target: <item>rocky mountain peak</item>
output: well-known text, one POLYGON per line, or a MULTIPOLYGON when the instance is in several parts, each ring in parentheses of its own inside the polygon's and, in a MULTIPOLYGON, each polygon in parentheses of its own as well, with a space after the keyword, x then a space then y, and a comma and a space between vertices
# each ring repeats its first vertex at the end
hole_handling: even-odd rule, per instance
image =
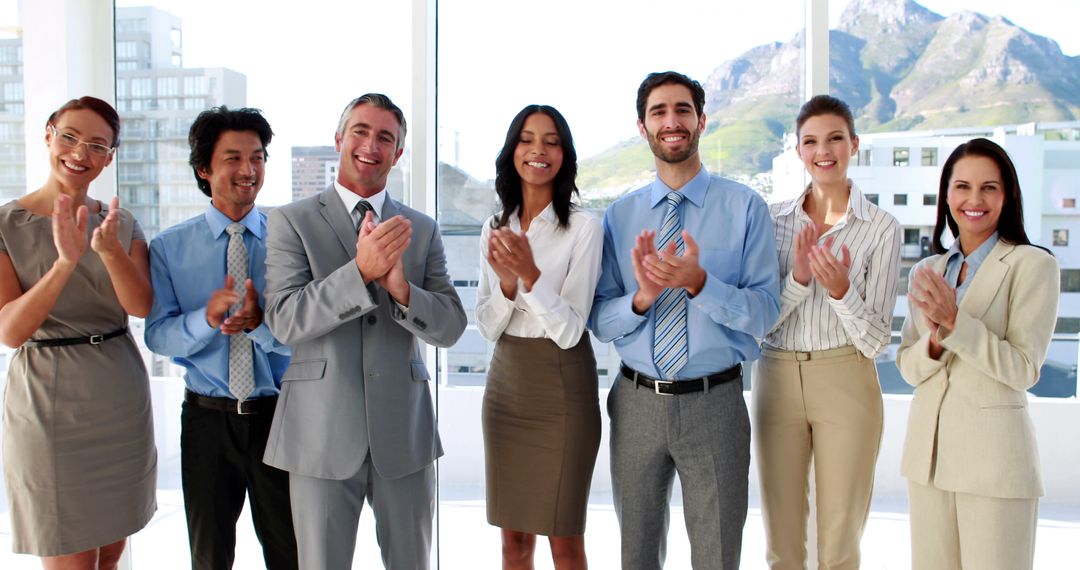
POLYGON ((883 31, 899 30, 913 26, 931 25, 942 20, 942 16, 911 0, 851 0, 841 15, 838 29, 864 39, 883 31))

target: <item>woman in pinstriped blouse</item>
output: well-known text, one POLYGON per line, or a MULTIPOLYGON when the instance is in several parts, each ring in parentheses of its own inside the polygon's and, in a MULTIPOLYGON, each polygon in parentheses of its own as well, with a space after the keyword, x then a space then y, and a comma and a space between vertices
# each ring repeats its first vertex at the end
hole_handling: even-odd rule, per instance
POLYGON ((896 219, 870 202, 847 177, 848 162, 859 150, 850 108, 839 99, 821 94, 804 104, 796 120, 797 150, 812 181, 800 196, 771 206, 783 282, 780 319, 767 337, 753 376, 753 435, 761 488, 768 563, 774 569, 805 568, 808 507, 808 470, 812 456, 815 471, 817 508, 818 563, 821 568, 859 568, 859 543, 870 505, 876 460, 882 431, 882 400, 874 359, 890 342, 899 266, 900 230, 896 219))

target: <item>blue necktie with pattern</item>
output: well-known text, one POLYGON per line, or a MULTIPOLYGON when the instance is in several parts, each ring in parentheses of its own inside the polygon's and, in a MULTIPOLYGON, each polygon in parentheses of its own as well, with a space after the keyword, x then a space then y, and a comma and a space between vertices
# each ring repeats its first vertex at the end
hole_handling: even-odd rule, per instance
MULTIPOLYGON (((653 353, 655 362, 664 379, 673 379, 688 361, 687 322, 687 292, 684 288, 668 289, 663 290, 655 305, 655 320, 653 353)), ((681 235, 682 227, 679 215, 679 207, 685 196, 676 190, 666 195, 667 209, 661 228, 657 234, 657 248, 662 254, 671 242, 675 242, 677 255, 682 255, 686 249, 681 235)))

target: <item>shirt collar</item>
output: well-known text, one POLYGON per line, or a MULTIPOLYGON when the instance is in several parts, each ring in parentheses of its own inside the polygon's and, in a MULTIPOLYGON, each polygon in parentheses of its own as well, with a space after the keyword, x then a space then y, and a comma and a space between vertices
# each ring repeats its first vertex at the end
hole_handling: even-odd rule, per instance
MULTIPOLYGON (((352 218, 352 212, 357 204, 362 198, 357 194, 353 192, 335 180, 334 185, 335 189, 345 206, 347 212, 352 218)), ((372 196, 363 199, 367 201, 372 206, 376 221, 381 221, 382 211, 386 196, 386 189, 384 188, 372 196)))
MULTIPOLYGON (((233 221, 214 206, 212 202, 205 215, 205 218, 215 239, 217 239, 233 221)), ((253 206, 251 210, 238 222, 259 239, 263 240, 265 227, 263 219, 258 210, 257 206, 253 206)))
POLYGON ((998 235, 996 231, 969 255, 965 257, 962 252, 959 238, 954 241, 946 253, 947 263, 952 263, 954 258, 958 256, 959 260, 967 263, 969 268, 969 272, 981 265, 982 262, 989 257, 990 253, 999 240, 998 235))
MULTIPOLYGON (((870 208, 871 204, 854 182, 849 179, 849 198, 847 211, 853 214, 855 217, 865 221, 871 221, 870 208)), ((797 208, 801 208, 805 200, 811 189, 809 184, 802 194, 798 197, 790 200, 783 204, 778 214, 780 216, 790 215, 797 208)))
MULTIPOLYGON (((699 207, 703 206, 706 194, 711 181, 708 173, 703 164, 698 173, 679 190, 684 196, 687 199, 699 207)), ((652 182, 650 193, 650 203, 651 207, 655 207, 665 200, 666 196, 674 190, 658 177, 652 182)))
MULTIPOLYGON (((551 225, 558 225, 558 218, 554 211, 553 202, 550 202, 533 220, 540 220, 551 225)), ((511 228, 517 232, 521 232, 521 225, 520 214, 521 208, 519 207, 511 216, 508 222, 511 228)))

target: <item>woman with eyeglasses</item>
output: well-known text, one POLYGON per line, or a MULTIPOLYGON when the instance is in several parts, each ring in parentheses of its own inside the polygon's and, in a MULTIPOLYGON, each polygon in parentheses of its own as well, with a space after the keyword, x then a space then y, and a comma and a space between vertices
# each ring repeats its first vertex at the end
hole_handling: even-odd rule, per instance
POLYGON ((46 569, 111 569, 116 567, 127 537, 145 526, 155 512, 156 462, 147 372, 135 343, 127 329, 128 315, 147 316, 152 300, 146 239, 131 213, 119 209, 116 197, 108 206, 88 196, 89 185, 113 159, 119 136, 119 117, 111 105, 91 96, 68 101, 48 118, 45 133, 51 171, 43 187, 0 208, 0 342, 17 349, 12 356, 4 396, 3 425, 3 466, 12 522, 14 552, 40 556, 46 569))
POLYGON ((1031 242, 1024 227, 1022 195, 1015 166, 1005 150, 989 139, 975 138, 955 148, 943 166, 939 183, 937 214, 932 243, 936 254, 919 262, 912 271, 908 311, 896 360, 904 380, 914 387, 900 473, 908 480, 913 569, 1020 570, 1033 568, 1039 498, 1044 492, 1034 428, 1028 409, 1027 391, 1038 381, 1056 323, 1060 273, 1054 255, 1031 242), (947 227, 954 240, 948 249, 941 240, 947 227))

